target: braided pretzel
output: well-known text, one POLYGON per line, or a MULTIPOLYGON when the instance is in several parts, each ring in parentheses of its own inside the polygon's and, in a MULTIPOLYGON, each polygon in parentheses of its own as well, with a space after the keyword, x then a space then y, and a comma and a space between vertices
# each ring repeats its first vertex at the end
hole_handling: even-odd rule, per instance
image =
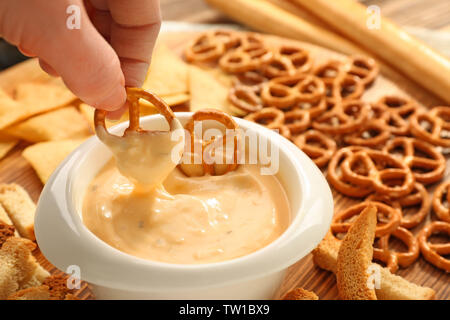
POLYGON ((426 260, 438 268, 442 269, 447 272, 450 272, 450 260, 443 257, 450 254, 450 243, 434 244, 428 242, 428 238, 433 234, 438 233, 445 233, 450 237, 450 223, 446 222, 436 221, 429 224, 422 229, 418 237, 421 252, 425 259, 426 260))
POLYGON ((333 234, 342 233, 346 233, 351 226, 351 222, 347 220, 359 214, 366 208, 370 205, 374 205, 377 209, 378 223, 375 232, 376 237, 381 237, 387 235, 391 233, 396 229, 397 229, 400 223, 401 215, 399 211, 383 203, 375 201, 366 201, 361 203, 354 205, 334 215, 331 226, 331 230, 333 234), (388 219, 385 221, 386 217, 388 219))
POLYGON ((303 132, 309 127, 310 123, 310 112, 299 109, 295 109, 284 114, 285 120, 284 118, 284 123, 289 130, 290 130, 291 134, 297 134, 303 132))
POLYGON ((345 195, 352 197, 356 197, 360 198, 366 196, 374 190, 370 187, 362 187, 354 185, 349 182, 342 176, 342 172, 341 168, 342 162, 355 152, 365 149, 363 147, 351 146, 340 149, 334 154, 330 160, 328 167, 327 175, 327 179, 332 186, 337 190, 345 195))
POLYGON ((379 247, 374 247, 373 253, 375 259, 385 262, 391 273, 395 273, 398 269, 399 264, 402 268, 406 268, 419 258, 419 245, 418 241, 410 231, 401 227, 399 227, 391 233, 384 236, 379 239, 379 247), (392 236, 400 240, 407 246, 408 250, 407 252, 397 252, 389 250, 389 241, 391 237, 392 236))
POLYGON ((419 139, 403 137, 397 137, 387 142, 387 143, 383 149, 383 151, 390 154, 402 148, 401 160, 407 165, 408 165, 413 173, 416 180, 425 184, 428 184, 436 182, 442 179, 445 173, 446 163, 444 156, 439 152, 430 144, 419 139), (418 169, 423 169, 426 171, 420 170, 415 170, 418 169), (420 153, 422 155, 415 155, 420 153))
POLYGON ((186 123, 185 128, 190 135, 190 149, 184 151, 187 155, 186 160, 189 156, 189 162, 184 161, 179 164, 179 167, 182 172, 189 177, 203 175, 221 175, 234 170, 238 167, 238 160, 240 144, 239 137, 238 135, 233 134, 234 143, 233 144, 233 159, 232 163, 225 162, 225 164, 217 163, 208 160, 212 159, 215 149, 226 146, 226 134, 219 138, 204 142, 203 137, 195 137, 195 126, 196 122, 200 122, 208 120, 213 120, 222 124, 228 130, 232 130, 235 134, 238 126, 231 116, 215 109, 203 109, 194 113, 189 121, 186 123), (195 163, 195 156, 200 156, 195 154, 196 149, 195 145, 199 145, 202 153, 201 158, 201 164, 195 163))
POLYGON ((416 137, 426 141, 434 145, 445 147, 450 147, 450 137, 449 133, 450 129, 450 121, 447 120, 450 118, 450 107, 440 106, 442 107, 435 107, 428 113, 418 113, 414 114, 410 117, 411 133, 416 137), (427 128, 421 125, 426 123, 429 127, 427 128))
POLYGON ((256 112, 263 108, 262 101, 259 95, 259 91, 257 86, 236 85, 230 89, 228 97, 229 101, 231 102, 233 106, 246 113, 256 112))
POLYGON ((322 116, 316 118, 312 125, 317 130, 330 134, 343 134, 353 132, 361 127, 368 117, 369 113, 369 105, 359 100, 352 100, 341 103, 336 103, 334 107, 329 111, 325 112, 322 116))
POLYGON ((446 181, 438 186, 435 191, 433 195, 432 206, 433 204, 433 209, 436 214, 440 220, 450 223, 450 206, 450 191, 450 181, 446 181), (446 207, 444 200, 444 196, 447 203, 446 207))
POLYGON ((350 145, 354 145, 370 147, 377 147, 384 143, 389 139, 390 135, 390 131, 384 122, 380 120, 375 120, 373 119, 363 126, 356 132, 350 135, 344 136, 344 142, 350 145))
POLYGON ((273 56, 272 61, 263 68, 263 72, 267 77, 272 78, 293 75, 299 73, 305 73, 311 70, 312 64, 312 59, 308 51, 302 48, 297 46, 288 45, 283 45, 275 49, 274 58, 273 56))
POLYGON ((281 109, 287 109, 293 107, 300 102, 314 102, 320 99, 324 95, 325 89, 323 82, 319 79, 311 75, 299 74, 298 75, 281 77, 273 79, 263 85, 261 97, 265 105, 277 107, 281 109))
POLYGON ((375 60, 371 58, 357 55, 349 57, 348 70, 348 74, 352 75, 358 78, 361 83, 366 87, 372 83, 375 79, 379 72, 379 67, 375 60))
POLYGON ((304 152, 310 157, 319 168, 323 167, 327 164, 337 148, 336 142, 322 133, 318 131, 314 130, 309 130, 304 133, 298 136, 294 139, 294 143, 304 152))
POLYGON ((351 154, 342 164, 342 173, 345 178, 352 183, 359 186, 368 186, 372 187, 380 194, 388 195, 393 198, 402 197, 410 193, 414 186, 414 177, 409 167, 389 154, 375 150, 368 149, 351 154), (386 182, 396 180, 401 180, 400 185, 395 185, 391 186, 386 182), (356 165, 363 166, 364 172, 360 173, 355 171, 356 165), (385 168, 389 166, 392 168, 385 168))

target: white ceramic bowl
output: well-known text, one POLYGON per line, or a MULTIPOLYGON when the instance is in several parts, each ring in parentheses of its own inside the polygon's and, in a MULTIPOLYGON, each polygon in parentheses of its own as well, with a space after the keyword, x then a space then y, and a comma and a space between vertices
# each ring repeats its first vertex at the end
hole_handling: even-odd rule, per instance
MULTIPOLYGON (((97 298, 102 299, 271 299, 281 283, 287 268, 308 254, 322 239, 330 226, 333 210, 333 201, 330 189, 321 172, 308 157, 293 144, 281 136, 259 125, 240 119, 235 119, 241 128, 253 130, 279 146, 279 171, 277 176, 284 187, 288 197, 292 213, 290 226, 280 237, 267 246, 253 253, 236 259, 214 263, 193 265, 173 264, 146 260, 122 252, 110 246, 98 238, 83 225, 81 212, 84 195, 90 182, 111 157, 110 151, 95 137, 89 139, 74 151, 59 167, 53 174, 45 186, 38 204, 35 223, 35 233, 41 251, 52 264, 64 271, 71 265, 79 266, 81 279, 90 283, 97 298)), ((160 128, 165 125, 165 119, 157 114, 140 119, 143 128, 160 128)), ((111 129, 112 133, 119 134, 128 126, 126 122, 111 129)), ((176 113, 182 124, 190 117, 191 113, 176 113)))

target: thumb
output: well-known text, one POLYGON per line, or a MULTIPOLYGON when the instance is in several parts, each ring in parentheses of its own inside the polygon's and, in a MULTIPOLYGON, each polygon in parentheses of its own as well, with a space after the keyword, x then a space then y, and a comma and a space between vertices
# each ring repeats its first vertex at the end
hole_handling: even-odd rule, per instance
POLYGON ((119 60, 115 52, 102 36, 98 32, 92 24, 83 6, 81 1, 38 1, 16 0, 7 3, 6 7, 0 7, 4 28, 0 31, 5 38, 25 51, 37 56, 47 64, 61 77, 69 89, 83 101, 97 108, 108 110, 116 110, 124 104, 126 99, 125 83, 119 60), (68 19, 74 22, 80 22, 79 27, 74 23, 74 29, 68 24, 68 19), (66 10, 70 6, 72 10, 66 10))

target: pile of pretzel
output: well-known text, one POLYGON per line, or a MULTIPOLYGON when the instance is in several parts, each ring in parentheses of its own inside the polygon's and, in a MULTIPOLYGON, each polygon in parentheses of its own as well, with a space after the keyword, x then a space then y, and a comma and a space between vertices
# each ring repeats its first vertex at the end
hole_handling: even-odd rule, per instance
POLYGON ((352 219, 371 203, 375 204, 379 212, 379 226, 376 233, 378 239, 374 255, 376 260, 382 261, 394 272, 400 267, 406 267, 415 261, 421 251, 425 259, 437 267, 450 273, 450 261, 444 257, 450 253, 450 243, 432 243, 428 240, 435 232, 450 235, 450 181, 442 183, 436 190, 431 201, 426 187, 442 181, 446 167, 446 160, 441 150, 450 147, 450 107, 435 107, 429 110, 421 107, 412 99, 394 96, 386 96, 372 103, 360 100, 365 91, 376 79, 380 69, 374 59, 360 56, 352 56, 342 60, 332 60, 318 66, 314 65, 312 55, 301 46, 291 45, 269 46, 259 34, 218 30, 203 33, 190 44, 185 53, 187 60, 194 63, 206 63, 219 66, 224 72, 233 75, 233 85, 229 93, 229 100, 235 112, 250 120, 277 131, 298 146, 321 168, 326 170, 329 183, 339 192, 349 197, 363 199, 360 203, 336 214, 331 229, 334 234, 345 233, 351 224, 352 219), (431 205, 439 221, 433 222, 422 228, 417 238, 409 230, 422 224, 431 211, 431 205), (408 253, 390 251, 389 241, 393 236, 407 244, 408 253), (402 211, 413 206, 421 208, 413 215, 404 216, 402 211))

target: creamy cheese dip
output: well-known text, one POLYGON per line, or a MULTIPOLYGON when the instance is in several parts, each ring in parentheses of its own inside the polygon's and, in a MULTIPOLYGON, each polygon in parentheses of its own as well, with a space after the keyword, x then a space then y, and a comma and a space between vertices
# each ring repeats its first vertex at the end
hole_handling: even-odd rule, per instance
POLYGON ((84 223, 95 235, 110 245, 126 253, 146 259, 172 263, 187 264, 207 263, 228 260, 249 254, 269 244, 279 237, 288 226, 290 218, 290 209, 286 194, 278 179, 274 176, 260 174, 260 167, 256 165, 240 165, 238 169, 220 176, 187 177, 177 169, 172 170, 162 184, 152 189, 138 187, 129 179, 120 174, 112 160, 102 170, 90 184, 85 195, 82 214, 84 223))

